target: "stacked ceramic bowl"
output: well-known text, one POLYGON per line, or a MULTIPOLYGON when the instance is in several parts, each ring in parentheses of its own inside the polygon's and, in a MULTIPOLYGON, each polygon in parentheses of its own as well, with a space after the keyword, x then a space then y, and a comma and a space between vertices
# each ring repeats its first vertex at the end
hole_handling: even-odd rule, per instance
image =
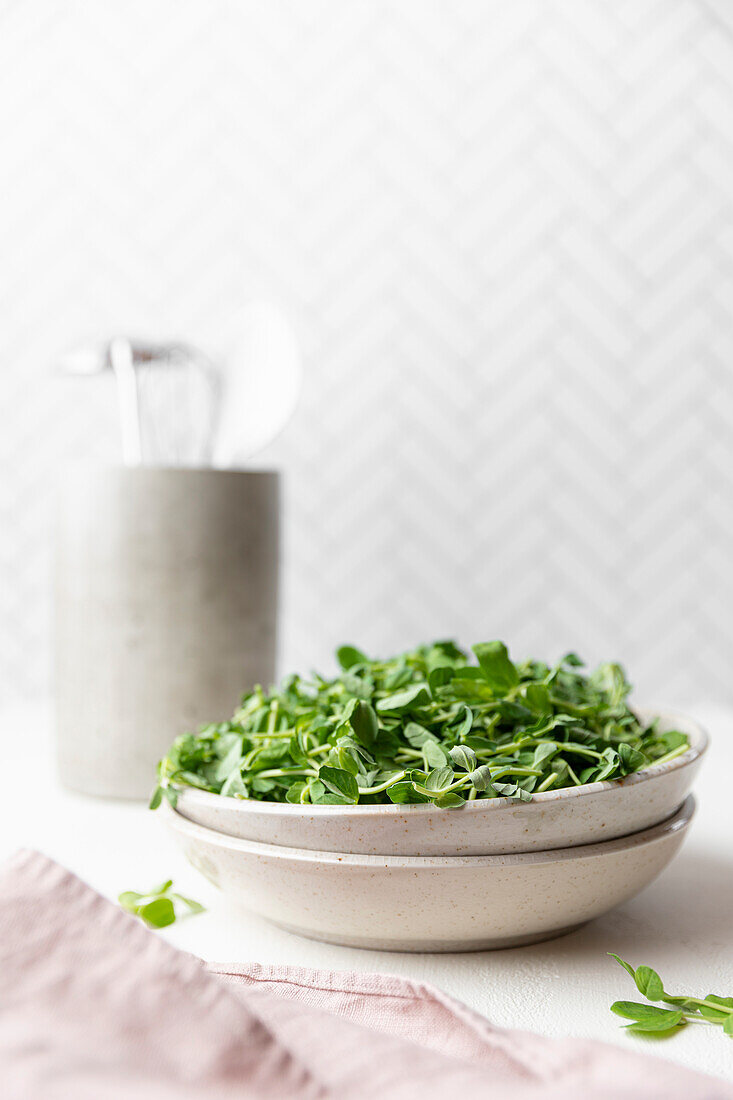
POLYGON ((644 718, 658 717, 660 729, 679 729, 688 735, 690 747, 682 756, 617 781, 596 783, 539 794, 525 804, 502 798, 478 800, 451 811, 428 805, 305 806, 233 799, 188 788, 180 792, 176 810, 167 809, 166 818, 190 862, 229 896, 282 927, 313 938, 349 946, 410 951, 454 951, 516 946, 562 935, 635 895, 657 876, 679 849, 695 808, 689 792, 708 741, 699 725, 677 714, 643 711, 644 718))

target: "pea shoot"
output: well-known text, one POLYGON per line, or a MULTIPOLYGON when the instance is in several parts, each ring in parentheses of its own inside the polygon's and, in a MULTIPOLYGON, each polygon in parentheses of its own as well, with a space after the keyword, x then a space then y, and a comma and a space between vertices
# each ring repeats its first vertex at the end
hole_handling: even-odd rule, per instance
POLYGON ((145 894, 134 891, 125 891, 118 895, 118 904, 128 912, 140 918, 148 927, 159 928, 165 927, 186 916, 194 915, 204 911, 204 907, 198 902, 173 891, 173 880, 168 880, 145 894))
POLYGON ((611 1006, 611 1011, 632 1022, 626 1025, 626 1030, 635 1033, 653 1032, 662 1036, 672 1035, 689 1021, 698 1021, 720 1026, 726 1036, 733 1037, 733 997, 724 997, 711 993, 702 998, 689 995, 672 995, 667 992, 658 973, 650 967, 643 965, 636 968, 615 954, 608 953, 633 979, 639 992, 650 1002, 660 1002, 664 1005, 625 1001, 616 1001, 611 1006))

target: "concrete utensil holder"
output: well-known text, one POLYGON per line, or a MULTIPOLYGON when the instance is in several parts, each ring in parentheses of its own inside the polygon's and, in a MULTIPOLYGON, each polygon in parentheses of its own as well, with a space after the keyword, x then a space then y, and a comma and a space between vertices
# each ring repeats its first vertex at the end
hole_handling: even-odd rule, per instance
POLYGON ((96 795, 136 799, 146 798, 155 784, 155 765, 176 735, 231 715, 243 690, 274 679, 277 610, 279 479, 275 472, 106 467, 85 465, 67 467, 60 478, 55 550, 55 682, 57 758, 61 782, 76 790, 96 795))

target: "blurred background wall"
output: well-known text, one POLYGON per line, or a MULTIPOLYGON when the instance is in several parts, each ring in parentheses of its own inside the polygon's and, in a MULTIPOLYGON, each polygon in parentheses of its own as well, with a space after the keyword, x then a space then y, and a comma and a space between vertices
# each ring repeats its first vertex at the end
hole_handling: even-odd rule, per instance
POLYGON ((55 470, 66 457, 119 457, 112 387, 54 380, 53 365, 61 350, 115 332, 190 339, 215 352, 232 345, 235 313, 252 295, 280 302, 299 334, 307 371, 304 398, 288 430, 256 463, 282 467, 287 477, 281 668, 329 666, 334 645, 351 640, 376 653, 436 636, 508 639, 515 654, 554 655, 571 646, 589 658, 621 657, 647 700, 733 699, 733 51, 733 6, 725 0, 364 0, 129 0, 125 3, 1 0, 0 22, 0 695, 41 696, 49 687, 49 532, 55 470))

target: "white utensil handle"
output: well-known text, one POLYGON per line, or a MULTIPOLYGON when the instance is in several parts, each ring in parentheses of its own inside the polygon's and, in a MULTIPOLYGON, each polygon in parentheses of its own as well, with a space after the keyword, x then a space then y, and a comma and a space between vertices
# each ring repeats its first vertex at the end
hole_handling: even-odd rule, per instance
POLYGON ((136 466, 141 464, 142 460, 137 384, 132 348, 128 339, 118 338, 111 342, 109 350, 110 362, 116 378, 120 416, 123 461, 126 466, 136 466))

